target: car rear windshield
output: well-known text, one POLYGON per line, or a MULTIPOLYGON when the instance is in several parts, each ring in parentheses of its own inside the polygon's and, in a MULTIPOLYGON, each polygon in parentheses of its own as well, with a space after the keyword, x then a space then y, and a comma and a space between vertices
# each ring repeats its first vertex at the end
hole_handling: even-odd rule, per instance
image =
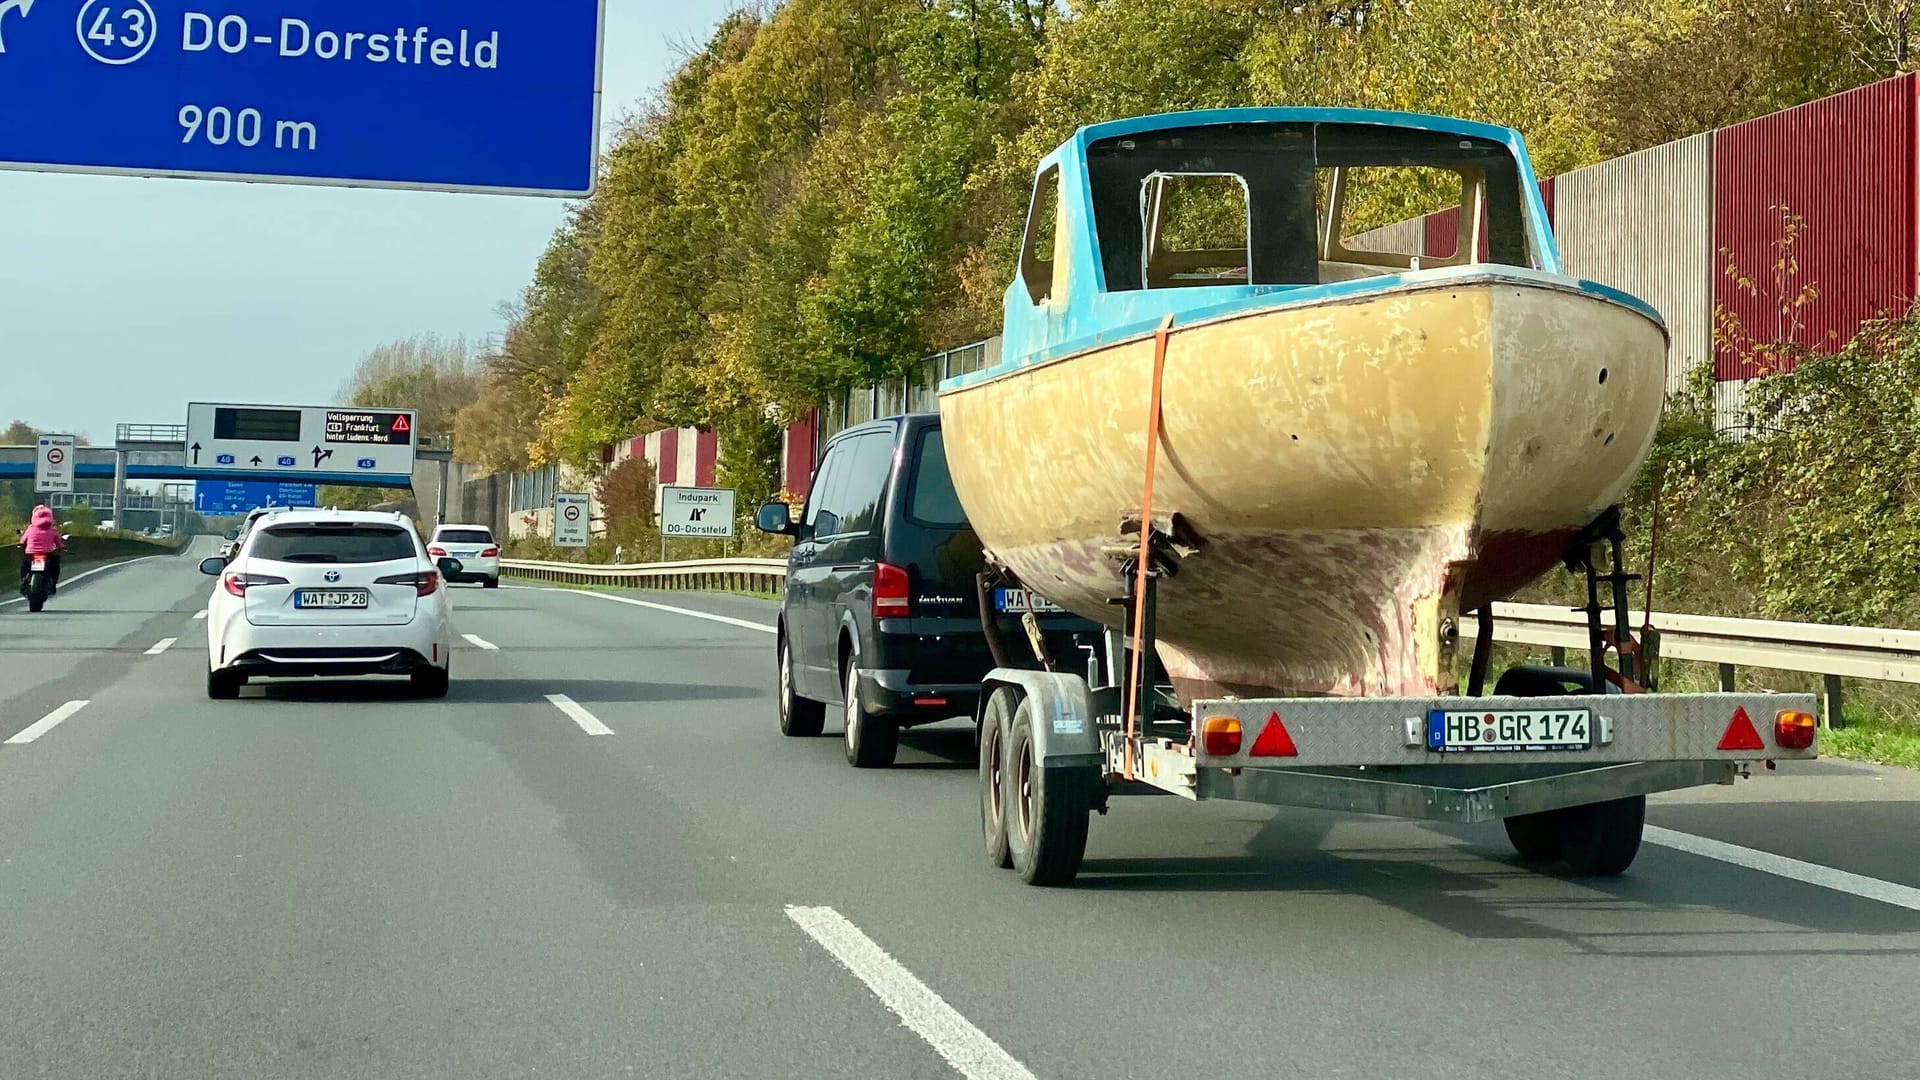
POLYGON ((322 563, 369 563, 414 559, 416 552, 412 538, 406 530, 391 526, 364 524, 289 524, 270 527, 260 533, 248 552, 249 557, 272 561, 322 563))
POLYGON ((491 544, 493 540, 489 531, 477 529, 448 529, 438 532, 435 536, 435 542, 467 544, 465 543, 491 544))
POLYGON ((968 523, 951 479, 944 453, 944 443, 941 429, 933 428, 924 432, 920 437, 916 453, 911 490, 907 511, 908 518, 917 524, 949 528, 965 527, 968 523))

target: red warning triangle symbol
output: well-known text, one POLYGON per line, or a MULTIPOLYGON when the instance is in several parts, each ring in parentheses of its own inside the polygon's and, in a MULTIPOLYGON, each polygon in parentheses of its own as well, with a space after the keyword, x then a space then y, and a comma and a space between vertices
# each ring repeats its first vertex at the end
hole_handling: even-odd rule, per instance
POLYGON ((1273 712, 1260 733, 1250 748, 1249 755, 1253 757, 1295 757, 1299 755, 1296 745, 1276 712, 1273 712))
POLYGON ((1765 744, 1743 707, 1737 707, 1717 747, 1721 751, 1740 750, 1761 750, 1765 748, 1765 744))
POLYGON ((404 415, 396 417, 391 429, 393 433, 398 433, 410 431, 410 425, 406 417, 404 415))

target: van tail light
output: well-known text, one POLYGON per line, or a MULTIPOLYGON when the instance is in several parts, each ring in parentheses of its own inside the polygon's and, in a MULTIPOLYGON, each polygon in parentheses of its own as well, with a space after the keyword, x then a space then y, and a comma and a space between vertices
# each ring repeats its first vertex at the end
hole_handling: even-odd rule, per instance
POLYGON ((421 573, 392 575, 377 578, 375 584, 398 585, 408 585, 414 587, 418 596, 428 596, 437 591, 440 585, 440 574, 435 571, 426 571, 421 573))
POLYGON ((1204 719, 1201 726, 1201 744, 1205 753, 1214 757, 1230 757, 1238 754, 1242 746, 1243 728, 1238 718, 1223 716, 1212 716, 1204 719))
POLYGON ((223 579, 224 587, 229 594, 239 597, 244 597, 248 588, 257 586, 289 583, 287 578, 270 575, 239 573, 229 573, 223 579))
POLYGON ((872 613, 876 618, 905 617, 911 615, 911 605, 908 574, 904 569, 885 563, 877 563, 875 567, 872 600, 872 613))
POLYGON ((432 545, 427 548, 429 556, 436 558, 448 557, 448 551, 444 547, 437 545, 432 545))
POLYGON ((498 557, 500 554, 500 549, 496 546, 490 546, 481 551, 480 556, 486 558, 498 557))
POLYGON ((1806 749, 1814 746, 1817 724, 1816 718, 1810 713, 1785 709, 1775 715, 1775 744, 1784 749, 1806 749))

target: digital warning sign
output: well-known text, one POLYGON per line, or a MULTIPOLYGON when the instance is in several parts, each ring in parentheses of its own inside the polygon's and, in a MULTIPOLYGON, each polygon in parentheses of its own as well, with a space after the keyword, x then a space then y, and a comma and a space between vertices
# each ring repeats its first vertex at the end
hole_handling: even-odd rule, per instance
POLYGON ((331 443, 358 444, 410 445, 413 441, 412 422, 408 413, 379 411, 342 411, 330 410, 325 413, 324 441, 331 443))

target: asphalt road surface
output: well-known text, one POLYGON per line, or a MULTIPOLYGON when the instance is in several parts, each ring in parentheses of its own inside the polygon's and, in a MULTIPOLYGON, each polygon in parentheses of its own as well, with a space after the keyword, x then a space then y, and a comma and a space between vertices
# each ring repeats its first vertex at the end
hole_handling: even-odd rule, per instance
POLYGON ((774 726, 771 604, 728 596, 460 589, 453 691, 445 701, 413 700, 402 682, 278 683, 207 701, 200 550, 75 580, 39 615, 0 607, 0 1077, 27 1078, 941 1078, 1683 1078, 1911 1080, 1920 1069, 1920 777, 1836 761, 1658 800, 1651 843, 1624 879, 1586 882, 1520 867, 1498 827, 1449 828, 1360 816, 1131 798, 1094 823, 1086 871, 1074 890, 1031 890, 980 856, 970 730, 955 723, 908 735, 897 769, 859 774, 845 766, 838 735, 787 741, 774 726))

